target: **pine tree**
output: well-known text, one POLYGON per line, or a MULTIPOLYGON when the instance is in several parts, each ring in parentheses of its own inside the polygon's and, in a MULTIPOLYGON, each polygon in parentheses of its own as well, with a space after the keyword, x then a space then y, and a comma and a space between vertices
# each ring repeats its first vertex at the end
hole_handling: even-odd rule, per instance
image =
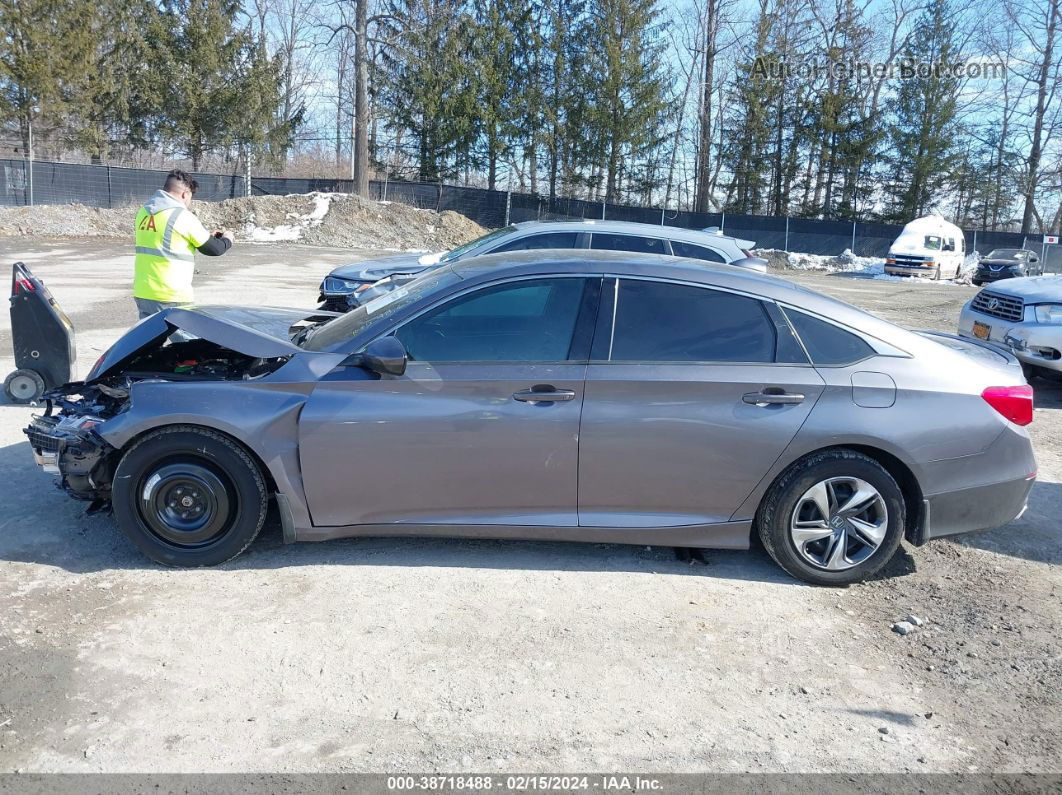
POLYGON ((191 159, 193 169, 198 170, 207 154, 235 146, 246 158, 250 153, 281 158, 302 118, 302 109, 296 107, 288 119, 282 116, 283 63, 266 55, 264 43, 247 28, 236 27, 240 6, 238 0, 168 0, 149 30, 153 56, 151 84, 162 100, 162 134, 191 159))
POLYGON ((395 126, 412 132, 417 144, 418 178, 424 181, 436 181, 470 170, 474 163, 472 145, 475 139, 476 90, 472 60, 467 56, 473 44, 474 24, 460 0, 390 0, 385 35, 390 43, 384 58, 387 77, 381 99, 388 105, 395 126))
POLYGON ((51 0, 0 0, 0 118, 12 119, 17 123, 24 150, 28 150, 31 124, 38 141, 45 141, 59 133, 65 133, 66 118, 84 99, 83 89, 94 64, 93 29, 84 22, 93 18, 95 6, 88 0, 67 0, 60 9, 51 0))
POLYGON ((893 178, 886 188, 889 197, 888 218, 895 221, 906 221, 926 213, 942 198, 940 193, 949 180, 957 123, 958 80, 933 66, 950 64, 956 57, 950 0, 931 0, 916 24, 916 32, 906 54, 914 75, 902 80, 891 106, 891 125, 889 131, 892 147, 890 163, 893 178))
POLYGON ((664 138, 662 126, 669 110, 667 95, 668 77, 663 60, 661 30, 655 0, 591 0, 589 7, 590 24, 585 31, 588 38, 593 93, 592 132, 600 139, 606 202, 617 201, 620 193, 622 168, 632 172, 664 138))

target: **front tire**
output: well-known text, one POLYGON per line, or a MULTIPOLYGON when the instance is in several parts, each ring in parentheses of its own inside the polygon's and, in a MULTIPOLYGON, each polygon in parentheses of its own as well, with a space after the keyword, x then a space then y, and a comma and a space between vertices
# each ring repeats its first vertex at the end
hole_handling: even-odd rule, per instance
POLYGON ((756 522, 763 545, 774 560, 789 574, 812 584, 838 586, 859 582, 873 575, 892 558, 901 541, 905 525, 905 505, 901 490, 890 474, 873 459, 851 450, 837 449, 813 454, 796 462, 781 474, 765 495, 756 522))
POLYGON ((215 566, 237 556, 251 544, 264 523, 268 501, 267 487, 259 466, 243 448, 224 435, 198 426, 178 426, 165 427, 148 433, 125 452, 116 468, 112 496, 115 515, 120 529, 148 557, 161 564, 178 567, 215 566))

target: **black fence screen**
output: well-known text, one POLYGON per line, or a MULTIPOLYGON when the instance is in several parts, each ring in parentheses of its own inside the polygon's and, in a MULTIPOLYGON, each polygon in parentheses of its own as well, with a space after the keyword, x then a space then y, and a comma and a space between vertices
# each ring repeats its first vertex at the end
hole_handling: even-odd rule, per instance
MULTIPOLYGON (((392 201, 434 211, 455 210, 489 229, 523 221, 571 219, 605 219, 701 229, 717 227, 727 234, 753 242, 756 247, 822 255, 837 255, 850 248, 858 256, 883 257, 903 227, 883 224, 717 213, 698 213, 596 202, 571 198, 551 199, 530 194, 447 185, 405 182, 371 181, 370 196, 379 201, 392 201)), ((89 165, 35 161, 32 167, 32 197, 27 161, 0 159, 0 206, 23 206, 29 204, 79 204, 98 207, 123 207, 141 203, 161 186, 165 171, 98 165, 89 165)), ((1042 237, 1006 232, 965 231, 967 251, 986 251, 1000 247, 1031 248, 1042 253, 1049 271, 1062 271, 1062 247, 1042 247, 1042 237)), ((344 179, 251 177, 252 195, 282 195, 317 191, 352 192, 352 181, 344 179)), ((197 200, 216 201, 243 196, 249 192, 243 176, 196 173, 199 184, 197 200)))

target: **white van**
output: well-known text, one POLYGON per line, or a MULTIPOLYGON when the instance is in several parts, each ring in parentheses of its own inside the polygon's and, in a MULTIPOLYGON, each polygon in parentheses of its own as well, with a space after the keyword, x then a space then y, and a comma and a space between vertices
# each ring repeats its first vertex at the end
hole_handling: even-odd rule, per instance
POLYGON ((931 276, 935 279, 960 277, 965 255, 964 237, 962 230, 939 215, 930 215, 910 221, 890 247, 884 267, 885 274, 907 276, 931 276))

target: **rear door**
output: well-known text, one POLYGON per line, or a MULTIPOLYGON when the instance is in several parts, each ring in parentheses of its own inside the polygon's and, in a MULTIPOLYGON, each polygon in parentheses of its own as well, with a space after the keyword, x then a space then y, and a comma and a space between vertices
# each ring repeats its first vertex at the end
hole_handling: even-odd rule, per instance
POLYGON ((645 279, 606 279, 585 391, 579 461, 579 521, 582 526, 650 527, 727 522, 797 433, 825 385, 807 359, 778 308, 755 298, 696 285, 645 279))
POLYGON ((474 289, 435 306, 390 331, 404 343, 411 359, 403 377, 374 378, 357 367, 339 368, 317 384, 300 417, 300 456, 309 507, 315 526, 398 523, 485 525, 577 525, 578 432, 587 357, 601 278, 557 277, 514 280, 474 289))

